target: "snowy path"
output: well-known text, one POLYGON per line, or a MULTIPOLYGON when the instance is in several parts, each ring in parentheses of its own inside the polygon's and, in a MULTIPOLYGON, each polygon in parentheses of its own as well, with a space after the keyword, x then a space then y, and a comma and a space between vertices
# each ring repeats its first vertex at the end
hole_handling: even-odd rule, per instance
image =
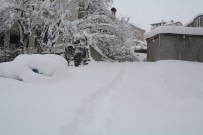
POLYGON ((106 134, 104 129, 106 128, 105 125, 107 124, 110 113, 109 102, 112 97, 116 91, 121 85, 125 78, 126 72, 126 66, 124 65, 115 78, 111 81, 100 88, 94 93, 87 98, 82 105, 77 108, 75 119, 66 127, 64 127, 63 134, 66 135, 104 135, 106 134))
POLYGON ((90 135, 170 135, 174 134, 181 135, 203 135, 203 126, 203 86, 202 82, 203 78, 203 64, 197 63, 178 61, 163 61, 155 63, 93 63, 85 67, 73 68, 69 68, 68 79, 64 78, 50 83, 26 83, 4 78, 0 78, 0 135, 90 135))

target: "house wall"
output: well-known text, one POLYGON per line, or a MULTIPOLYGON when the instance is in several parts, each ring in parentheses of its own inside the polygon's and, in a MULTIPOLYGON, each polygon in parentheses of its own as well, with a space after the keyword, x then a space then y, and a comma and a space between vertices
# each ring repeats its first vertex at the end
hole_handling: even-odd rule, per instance
POLYGON ((145 30, 143 30, 131 24, 131 28, 134 32, 134 37, 135 35, 136 39, 143 41, 145 41, 144 36, 145 30))
POLYGON ((145 41, 144 36, 145 31, 135 27, 135 35, 138 40, 145 41))
POLYGON ((68 17, 69 22, 70 21, 74 21, 78 19, 79 5, 79 0, 71 0, 69 5, 68 8, 69 10, 70 8, 70 13, 68 17))
MULTIPOLYGON (((71 0, 69 4, 68 5, 67 10, 70 10, 70 13, 67 17, 68 20, 70 21, 74 21, 78 19, 79 12, 78 14, 79 10, 79 1, 81 0, 71 0)), ((63 41, 64 37, 63 34, 60 34, 58 38, 59 39, 57 39, 55 44, 62 44, 65 42, 63 41)), ((64 1, 64 0, 60 0, 60 1, 63 5, 64 1)))
POLYGON ((148 45, 148 61, 152 61, 152 62, 160 60, 181 60, 192 61, 203 62, 203 36, 197 36, 185 35, 165 34, 161 34, 156 37, 150 38, 152 39, 147 39, 148 45))
POLYGON ((159 41, 158 36, 155 36, 155 37, 148 39, 147 40, 148 45, 147 46, 147 60, 150 61, 155 61, 159 60, 156 58, 158 58, 157 54, 158 56, 158 50, 160 48, 156 46, 158 45, 159 47, 159 41))

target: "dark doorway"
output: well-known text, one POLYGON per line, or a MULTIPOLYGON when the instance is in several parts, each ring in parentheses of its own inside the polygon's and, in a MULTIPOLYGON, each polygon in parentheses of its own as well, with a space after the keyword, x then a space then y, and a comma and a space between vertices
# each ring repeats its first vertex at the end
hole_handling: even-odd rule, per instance
POLYGON ((0 47, 1 49, 4 45, 4 34, 3 37, 1 34, 0 37, 0 47))
POLYGON ((20 36, 19 36, 15 34, 11 34, 10 37, 10 47, 15 48, 21 47, 20 46, 20 36))

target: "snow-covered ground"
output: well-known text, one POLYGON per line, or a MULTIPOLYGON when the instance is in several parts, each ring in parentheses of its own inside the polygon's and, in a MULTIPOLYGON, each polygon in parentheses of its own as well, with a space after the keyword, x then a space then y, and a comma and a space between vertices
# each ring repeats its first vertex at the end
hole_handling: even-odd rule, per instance
POLYGON ((203 133, 203 68, 203 64, 190 62, 176 61, 161 61, 154 63, 102 63, 92 62, 87 66, 76 68, 71 67, 64 71, 67 77, 51 79, 53 76, 43 78, 44 81, 26 82, 0 77, 0 135, 202 135, 203 133))

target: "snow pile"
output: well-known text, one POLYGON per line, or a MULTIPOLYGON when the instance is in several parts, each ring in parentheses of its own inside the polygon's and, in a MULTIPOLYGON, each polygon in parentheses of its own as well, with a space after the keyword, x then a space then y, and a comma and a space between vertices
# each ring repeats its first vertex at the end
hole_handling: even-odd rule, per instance
POLYGON ((203 35, 203 28, 191 27, 174 26, 173 26, 162 26, 158 27, 152 31, 148 33, 145 34, 145 38, 147 38, 145 39, 153 37, 159 34, 176 34, 191 35, 203 35))
POLYGON ((0 77, 4 77, 9 78, 20 80, 27 82, 30 82, 43 79, 50 77, 56 76, 65 71, 67 67, 67 62, 63 57, 56 55, 49 54, 45 55, 36 54, 32 55, 28 55, 24 54, 26 55, 21 55, 17 57, 14 61, 0 64, 0 77))

